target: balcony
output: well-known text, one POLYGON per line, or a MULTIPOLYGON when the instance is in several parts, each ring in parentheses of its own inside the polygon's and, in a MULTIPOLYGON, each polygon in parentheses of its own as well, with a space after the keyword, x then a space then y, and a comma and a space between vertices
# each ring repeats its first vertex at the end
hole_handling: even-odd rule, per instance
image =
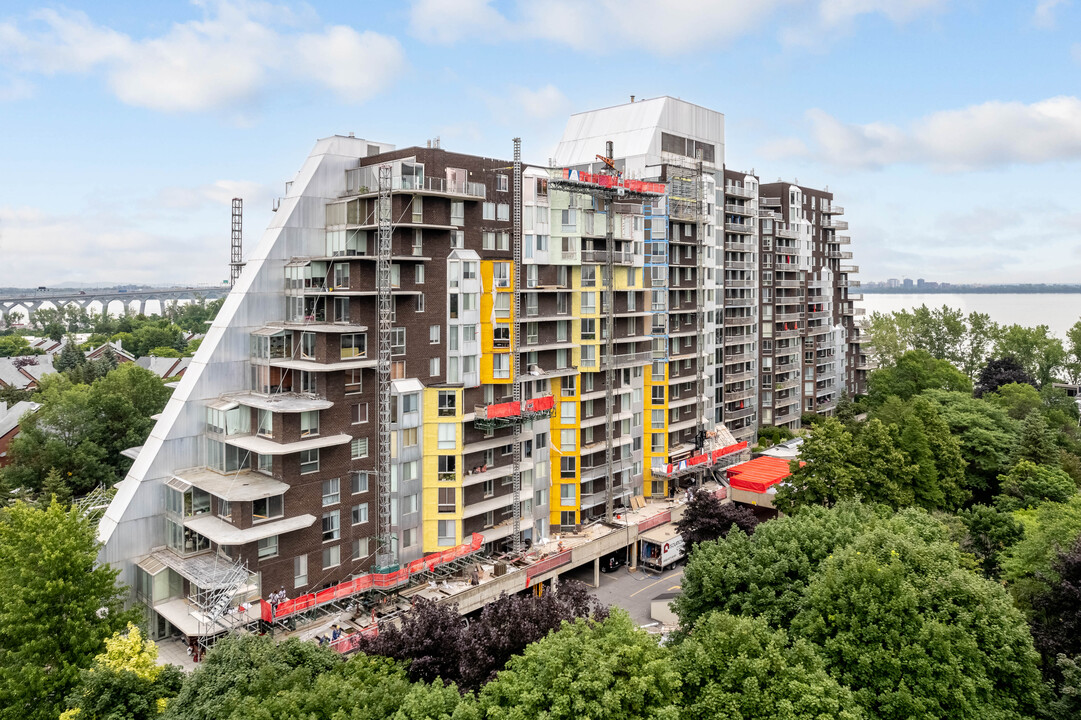
POLYGON ((799 375, 795 375, 782 381, 776 381, 773 388, 778 391, 787 389, 791 389, 799 387, 801 381, 799 375))
MULTIPOLYGON (((391 178, 391 190, 422 194, 444 195, 475 199, 486 199, 486 186, 480 183, 461 181, 452 182, 439 177, 427 177, 399 176, 391 178)), ((346 179, 347 187, 344 195, 350 196, 359 195, 378 195, 378 186, 377 169, 374 165, 346 170, 346 179)))
POLYGON ((795 312, 777 312, 774 319, 778 322, 797 322, 804 319, 804 315, 800 310, 795 312))
POLYGON ((749 199, 755 198, 754 190, 744 187, 732 185, 726 185, 724 188, 724 193, 728 196, 749 199))
POLYGON ((749 261, 725 260, 724 263, 724 268, 727 270, 751 270, 755 269, 756 263, 749 261))
POLYGON ((795 255, 779 255, 774 259, 776 260, 775 265, 780 270, 797 270, 799 267, 799 258, 795 255))
MULTIPOLYGON (((602 264, 607 263, 607 251, 603 250, 581 250, 581 258, 583 263, 597 263, 602 264)), ((629 251, 613 251, 612 256, 614 265, 632 265, 634 261, 634 253, 629 251)))
MULTIPOLYGON (((653 357, 651 352, 648 351, 644 352, 614 355, 612 359, 611 367, 615 369, 648 364, 652 362, 653 357)), ((608 363, 606 359, 602 358, 599 364, 601 370, 607 369, 608 363)))
POLYGON ((807 336, 810 337, 820 336, 828 333, 832 331, 832 327, 826 323, 821 325, 815 325, 807 327, 807 336))
POLYGON ((724 382, 731 383, 754 379, 758 373, 756 370, 744 370, 736 372, 725 372, 723 375, 724 382))
POLYGON ((730 204, 726 203, 724 207, 725 212, 728 213, 744 216, 751 217, 755 215, 755 209, 749 205, 730 204))
POLYGON ((759 200, 759 205, 762 207, 777 208, 781 208, 781 198, 777 197, 761 197, 759 200))
POLYGON ((745 407, 731 410, 726 408, 725 409, 723 414, 724 422, 727 423, 744 418, 751 417, 755 412, 755 407, 751 404, 746 404, 745 407))
POLYGON ((844 273, 849 273, 854 274, 859 273, 859 265, 839 265, 839 272, 844 273))
POLYGON ((756 298, 748 297, 724 297, 721 304, 725 307, 748 307, 755 306, 758 302, 756 298))
POLYGON ((725 239, 724 246, 726 250, 740 252, 754 252, 756 249, 755 243, 749 239, 739 238, 741 239, 725 239))
POLYGON ((820 223, 823 228, 838 230, 849 230, 849 223, 844 220, 838 220, 830 218, 826 218, 820 223))
POLYGON ((728 403, 742 400, 746 401, 756 396, 757 390, 754 386, 750 386, 731 391, 726 388, 724 391, 724 402, 728 403))
POLYGON ((755 324, 757 321, 757 317, 752 315, 750 316, 729 316, 725 315, 723 319, 724 326, 729 327, 749 326, 755 324))
POLYGON ((837 216, 844 214, 844 207, 834 204, 827 208, 823 208, 822 211, 824 214, 837 216))
POLYGON ((754 225, 751 223, 739 223, 725 222, 724 227, 726 232, 742 234, 754 234, 754 225))
POLYGON ((834 238, 826 240, 827 243, 846 245, 851 244, 851 236, 847 235, 835 235, 834 238))
MULTIPOLYGON (((729 288, 750 288, 757 287, 757 282, 753 279, 733 279, 725 278, 723 281, 723 286, 729 288)), ((799 285, 798 280, 796 285, 799 285)))
POLYGON ((798 230, 791 228, 776 227, 774 231, 775 236, 781 238, 799 240, 799 234, 798 230))
POLYGON ((838 251, 830 250, 825 253, 826 257, 832 259, 852 259, 854 254, 850 251, 838 251))

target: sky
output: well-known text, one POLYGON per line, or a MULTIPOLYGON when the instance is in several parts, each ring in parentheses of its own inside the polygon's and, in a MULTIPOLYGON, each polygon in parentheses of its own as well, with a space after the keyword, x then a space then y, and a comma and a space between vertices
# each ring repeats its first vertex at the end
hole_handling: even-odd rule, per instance
POLYGON ((246 0, 54 3, 5 0, 0 5, 0 287, 95 283, 219 283, 228 276, 231 197, 245 199, 245 247, 253 250, 272 216, 272 205, 320 137, 347 133, 404 147, 438 137, 446 150, 510 158, 513 137, 521 135, 525 160, 546 164, 571 113, 667 94, 721 111, 726 117, 726 165, 776 179, 829 188, 846 211, 855 259, 864 281, 906 277, 949 282, 1081 282, 1081 206, 1076 199, 1081 157, 1081 0, 491 0, 257 2, 246 0))

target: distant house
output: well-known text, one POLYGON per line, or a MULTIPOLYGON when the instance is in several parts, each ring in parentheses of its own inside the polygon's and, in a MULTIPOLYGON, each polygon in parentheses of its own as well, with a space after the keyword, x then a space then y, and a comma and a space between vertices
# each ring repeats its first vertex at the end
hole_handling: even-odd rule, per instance
POLYGON ((10 464, 8 456, 8 449, 12 440, 19 434, 21 418, 27 413, 36 411, 40 406, 37 402, 23 401, 13 405, 9 408, 6 403, 0 401, 0 468, 10 464))
POLYGON ((22 390, 31 390, 37 388, 43 375, 55 372, 53 365, 54 356, 49 355, 33 356, 0 358, 0 387, 9 387, 22 390))
POLYGON ((121 340, 109 341, 87 352, 86 355, 88 360, 98 359, 104 354, 106 347, 111 347, 119 363, 133 362, 137 359, 133 354, 123 349, 121 340))
POLYGON ((135 361, 137 365, 153 372, 166 382, 181 378, 193 359, 189 357, 175 358, 171 358, 148 356, 139 358, 135 361))

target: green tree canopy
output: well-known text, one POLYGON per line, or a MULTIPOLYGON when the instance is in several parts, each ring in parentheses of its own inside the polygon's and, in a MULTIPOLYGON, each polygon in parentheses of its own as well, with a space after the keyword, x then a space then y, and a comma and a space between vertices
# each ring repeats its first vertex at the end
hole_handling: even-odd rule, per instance
POLYGON ((999 555, 1022 538, 1024 531, 1023 527, 1011 514, 986 505, 974 505, 959 512, 958 516, 965 530, 964 536, 959 539, 961 549, 974 555, 988 578, 996 578, 999 573, 999 555))
POLYGON ((936 389, 968 393, 972 392, 972 381, 946 360, 937 359, 925 350, 912 350, 899 357, 895 365, 882 367, 872 372, 868 381, 868 400, 872 406, 880 404, 891 396, 896 396, 904 400, 908 400, 927 389, 936 389))
POLYGON ((634 625, 624 610, 614 610, 605 621, 579 619, 527 647, 523 654, 511 659, 506 668, 480 692, 479 701, 484 717, 494 720, 525 718, 543 718, 547 720, 612 719, 673 719, 679 717, 680 676, 668 651, 658 645, 657 640, 634 625))
POLYGON ((12 357, 41 354, 43 353, 39 350, 32 350, 29 343, 24 337, 17 335, 4 335, 0 337, 0 357, 12 357))
POLYGON ((785 631, 772 629, 764 620, 714 612, 702 617, 692 631, 678 646, 675 653, 676 663, 683 681, 683 718, 738 718, 742 720, 818 720, 822 718, 857 720, 865 716, 849 690, 839 685, 827 672, 814 647, 803 640, 792 640, 785 631))
POLYGON ((45 510, 19 502, 0 511, 0 610, 0 720, 23 720, 28 719, 54 720, 64 708, 66 698, 80 680, 80 674, 105 647, 105 639, 126 626, 134 615, 123 610, 124 591, 117 583, 117 570, 97 564, 96 528, 76 511, 54 502, 45 510))
POLYGON ((1024 619, 1000 586, 963 568, 962 557, 941 526, 928 537, 926 524, 875 526, 825 560, 807 587, 800 613, 792 624, 793 633, 818 645, 830 674, 842 685, 852 688, 858 702, 871 717, 901 720, 936 720, 940 718, 1031 718, 1038 707, 1042 688, 1036 653, 1024 619))
POLYGON ((1006 512, 1033 508, 1045 502, 1064 502, 1077 492, 1077 487, 1072 478, 1059 468, 1046 465, 1038 465, 1029 460, 1022 459, 1006 474, 999 477, 1000 493, 995 499, 996 507, 1006 512))
POLYGON ((1027 374, 1040 386, 1051 384, 1064 370, 1067 359, 1067 354, 1061 339, 1053 335, 1048 326, 1025 327, 1016 324, 1002 328, 996 339, 994 353, 998 357, 1014 357, 1027 374))
POLYGON ((143 444, 153 425, 150 416, 163 410, 170 391, 155 374, 132 363, 126 363, 91 385, 75 384, 62 374, 48 375, 43 378, 35 399, 43 405, 36 413, 27 417, 9 450, 11 464, 3 470, 3 479, 7 486, 40 490, 50 471, 57 470, 76 496, 102 483, 113 484, 130 465, 130 460, 120 455, 121 450, 143 444))
POLYGON ((1011 593, 1022 608, 1030 608, 1034 596, 1046 593, 1058 579, 1053 563, 1058 552, 1072 546, 1081 534, 1081 494, 1074 494, 1064 503, 1046 502, 1033 509, 1015 512, 1015 517, 1024 525, 1024 536, 1000 557, 1000 562, 1011 593))
POLYGON ((792 461, 791 474, 777 492, 774 501, 776 509, 787 513, 798 507, 814 505, 832 506, 842 499, 854 497, 861 482, 860 471, 856 461, 856 446, 853 436, 840 422, 833 418, 825 418, 805 439, 800 450, 800 461, 792 461))

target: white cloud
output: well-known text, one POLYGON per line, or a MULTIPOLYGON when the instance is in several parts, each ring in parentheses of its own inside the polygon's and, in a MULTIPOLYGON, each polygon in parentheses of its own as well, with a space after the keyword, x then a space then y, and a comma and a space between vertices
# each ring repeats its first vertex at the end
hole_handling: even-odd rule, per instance
POLYGON ((203 19, 175 24, 158 37, 138 39, 94 23, 84 12, 37 11, 23 27, 13 22, 0 24, 0 57, 9 56, 13 67, 26 74, 103 73, 115 95, 126 104, 167 112, 192 112, 216 109, 236 109, 248 106, 271 88, 303 84, 325 87, 348 102, 363 102, 395 80, 405 66, 404 53, 396 39, 370 31, 359 32, 348 26, 329 26, 318 32, 299 33, 293 25, 302 21, 287 8, 244 1, 223 0, 193 3, 203 9, 203 19))
MULTIPOLYGON (((885 123, 847 124, 819 109, 807 112, 810 127, 812 156, 829 164, 859 168, 874 168, 907 163, 933 166, 941 170, 956 171, 1081 159, 1081 98, 1061 96, 1029 104, 993 101, 960 109, 936 112, 903 127, 885 123)), ((787 147, 789 157, 799 155, 799 140, 786 140, 771 144, 775 157, 787 147)))
POLYGON ((535 90, 518 86, 510 88, 509 96, 511 104, 517 114, 533 120, 544 121, 566 116, 571 102, 558 88, 550 83, 535 90))
POLYGON ((1035 26, 1045 29, 1051 29, 1055 27, 1056 21, 1055 13, 1058 8, 1063 7, 1068 4, 1068 0, 1038 0, 1034 11, 1033 22, 1035 26))
MULTIPOLYGON (((921 14, 941 8, 949 0, 669 0, 661 6, 653 0, 598 0, 589 3, 578 0, 518 0, 509 14, 502 13, 492 0, 414 0, 410 12, 411 33, 424 41, 438 43, 519 41, 524 38, 539 39, 605 55, 629 51, 666 55, 679 55, 724 43, 763 29, 784 10, 789 18, 794 11, 808 27, 826 24, 833 27, 865 14, 882 14, 896 22, 906 22, 921 14)), ((798 32, 798 25, 786 28, 781 34, 798 32)))

